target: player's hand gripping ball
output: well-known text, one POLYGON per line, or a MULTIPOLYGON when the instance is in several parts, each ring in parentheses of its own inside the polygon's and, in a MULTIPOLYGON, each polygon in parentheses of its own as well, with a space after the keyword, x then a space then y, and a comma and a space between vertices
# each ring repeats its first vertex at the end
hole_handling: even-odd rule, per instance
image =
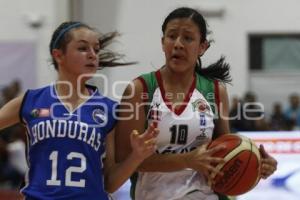
POLYGON ((218 174, 212 175, 213 179, 212 189, 217 192, 222 194, 236 196, 245 193, 253 188, 258 182, 260 178, 260 155, 259 150, 252 140, 244 136, 236 134, 226 134, 212 141, 208 146, 208 149, 212 148, 218 145, 226 146, 224 150, 216 152, 213 156, 224 158, 225 162, 216 166, 217 169, 223 172, 223 176, 218 174))

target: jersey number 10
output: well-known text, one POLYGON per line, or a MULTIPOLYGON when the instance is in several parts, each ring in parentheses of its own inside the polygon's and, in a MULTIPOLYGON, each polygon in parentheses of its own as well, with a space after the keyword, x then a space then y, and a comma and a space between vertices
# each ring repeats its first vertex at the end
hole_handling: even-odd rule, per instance
POLYGON ((171 133, 171 137, 170 142, 172 144, 177 144, 182 145, 187 143, 188 133, 188 126, 184 124, 180 124, 182 125, 174 125, 169 129, 171 133))

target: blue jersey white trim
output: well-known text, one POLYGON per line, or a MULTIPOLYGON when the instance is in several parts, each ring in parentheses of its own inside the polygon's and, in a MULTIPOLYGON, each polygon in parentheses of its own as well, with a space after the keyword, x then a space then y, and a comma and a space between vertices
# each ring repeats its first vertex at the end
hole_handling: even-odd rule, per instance
POLYGON ((88 99, 72 112, 68 110, 56 94, 54 84, 40 89, 29 90, 24 97, 20 112, 20 116, 25 124, 28 132, 28 148, 27 157, 30 168, 27 175, 26 186, 21 190, 27 199, 56 200, 78 200, 95 199, 104 200, 108 199, 108 194, 104 191, 103 184, 103 168, 102 159, 105 153, 105 139, 107 135, 113 128, 116 122, 115 110, 117 105, 115 101, 103 96, 94 88, 92 96, 88 99))

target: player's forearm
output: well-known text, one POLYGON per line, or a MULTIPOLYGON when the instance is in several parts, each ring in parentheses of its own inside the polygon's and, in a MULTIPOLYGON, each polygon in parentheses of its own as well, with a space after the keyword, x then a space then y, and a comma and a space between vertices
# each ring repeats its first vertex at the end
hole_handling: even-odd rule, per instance
POLYGON ((146 159, 138 168, 138 171, 143 172, 169 172, 182 170, 188 168, 188 162, 187 162, 189 153, 184 153, 180 154, 155 154, 146 159))
POLYGON ((132 154, 130 154, 123 162, 117 163, 115 165, 113 169, 109 170, 109 174, 108 174, 106 179, 105 188, 107 192, 112 193, 114 192, 123 185, 136 170, 139 165, 140 165, 142 161, 132 154))
POLYGON ((21 107, 21 103, 23 99, 23 95, 21 96, 16 98, 12 100, 3 106, 0 110, 0 130, 6 128, 19 122, 20 122, 19 111, 21 107))

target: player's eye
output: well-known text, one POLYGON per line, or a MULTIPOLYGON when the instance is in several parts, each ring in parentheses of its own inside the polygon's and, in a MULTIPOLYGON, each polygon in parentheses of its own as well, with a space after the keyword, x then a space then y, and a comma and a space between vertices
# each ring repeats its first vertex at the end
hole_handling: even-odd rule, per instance
POLYGON ((172 40, 176 40, 177 36, 178 35, 172 34, 168 34, 167 37, 168 38, 172 40))
POLYGON ((82 46, 77 49, 80 51, 87 51, 89 49, 85 46, 82 46))
POLYGON ((185 36, 183 37, 185 42, 191 42, 195 39, 193 37, 189 36, 185 36))

